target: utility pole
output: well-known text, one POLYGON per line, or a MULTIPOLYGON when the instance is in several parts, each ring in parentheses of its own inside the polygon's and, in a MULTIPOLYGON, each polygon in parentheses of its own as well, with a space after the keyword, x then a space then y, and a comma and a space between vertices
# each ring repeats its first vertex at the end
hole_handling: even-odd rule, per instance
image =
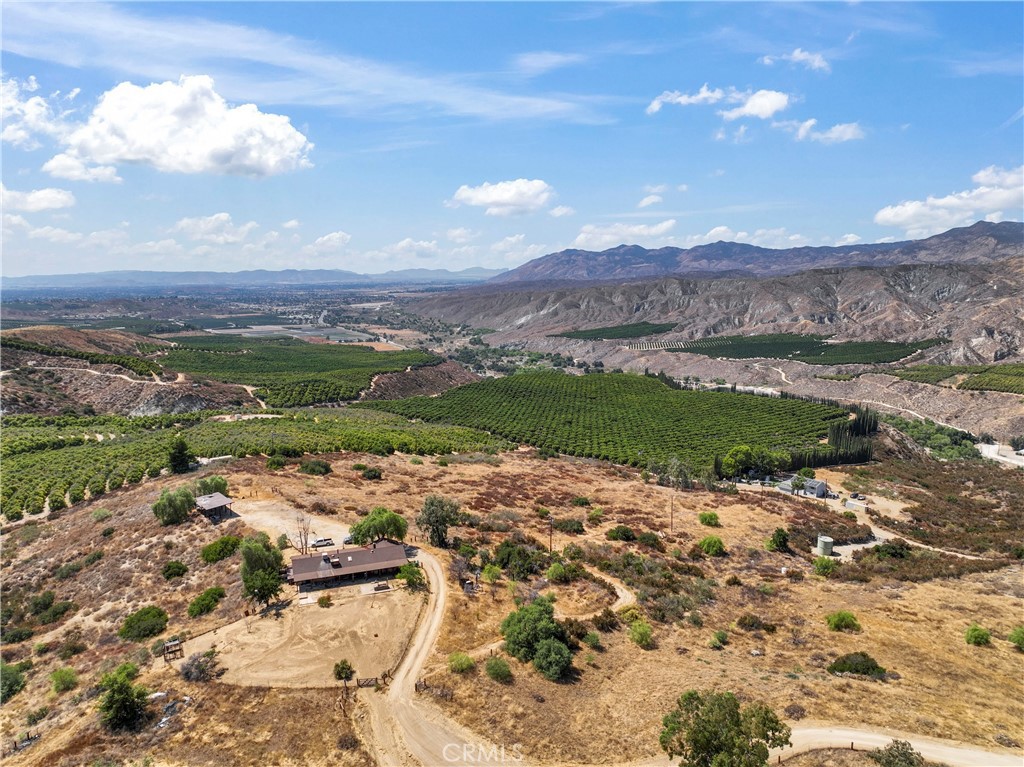
POLYGON ((553 553, 553 519, 549 514, 549 553, 553 553))

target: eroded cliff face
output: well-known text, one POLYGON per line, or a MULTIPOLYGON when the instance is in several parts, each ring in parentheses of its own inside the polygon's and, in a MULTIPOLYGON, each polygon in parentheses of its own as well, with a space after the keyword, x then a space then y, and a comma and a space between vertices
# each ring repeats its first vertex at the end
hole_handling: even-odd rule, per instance
POLYGON ((430 297, 411 304, 411 310, 437 319, 499 330, 492 342, 531 341, 569 330, 642 322, 677 322, 675 330, 658 336, 658 340, 688 340, 712 335, 789 332, 833 335, 840 339, 904 340, 943 337, 952 343, 935 348, 929 356, 941 362, 978 363, 1019 357, 1024 349, 1024 259, 1013 259, 994 265, 932 265, 818 270, 777 278, 696 280, 672 278, 636 283, 547 290, 476 289, 430 297))

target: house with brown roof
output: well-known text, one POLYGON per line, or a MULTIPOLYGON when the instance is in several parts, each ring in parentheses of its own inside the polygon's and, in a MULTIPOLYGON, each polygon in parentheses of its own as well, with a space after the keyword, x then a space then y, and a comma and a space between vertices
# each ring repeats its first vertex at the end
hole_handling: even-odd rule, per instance
POLYGON ((321 551, 314 554, 293 557, 288 574, 288 581, 298 586, 299 590, 335 585, 355 579, 395 575, 398 569, 409 562, 404 544, 387 539, 365 546, 321 551))

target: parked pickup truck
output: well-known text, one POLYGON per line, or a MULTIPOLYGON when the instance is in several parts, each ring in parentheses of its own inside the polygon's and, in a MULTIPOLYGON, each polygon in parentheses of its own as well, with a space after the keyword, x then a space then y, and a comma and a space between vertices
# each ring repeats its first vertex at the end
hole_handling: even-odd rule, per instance
POLYGON ((334 546, 334 542, 332 538, 317 538, 312 542, 311 547, 315 549, 317 548, 328 547, 334 546))

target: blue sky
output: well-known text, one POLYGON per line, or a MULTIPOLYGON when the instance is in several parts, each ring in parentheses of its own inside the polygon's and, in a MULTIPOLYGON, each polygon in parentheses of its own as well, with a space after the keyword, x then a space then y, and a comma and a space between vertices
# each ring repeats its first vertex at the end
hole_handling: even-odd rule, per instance
POLYGON ((46 3, 3 2, 3 272, 6 276, 120 269, 342 268, 365 273, 412 267, 510 267, 568 246, 598 250, 624 243, 685 247, 721 239, 778 247, 918 238, 981 219, 1023 219, 1024 4, 1018 3, 666 3, 46 3))

